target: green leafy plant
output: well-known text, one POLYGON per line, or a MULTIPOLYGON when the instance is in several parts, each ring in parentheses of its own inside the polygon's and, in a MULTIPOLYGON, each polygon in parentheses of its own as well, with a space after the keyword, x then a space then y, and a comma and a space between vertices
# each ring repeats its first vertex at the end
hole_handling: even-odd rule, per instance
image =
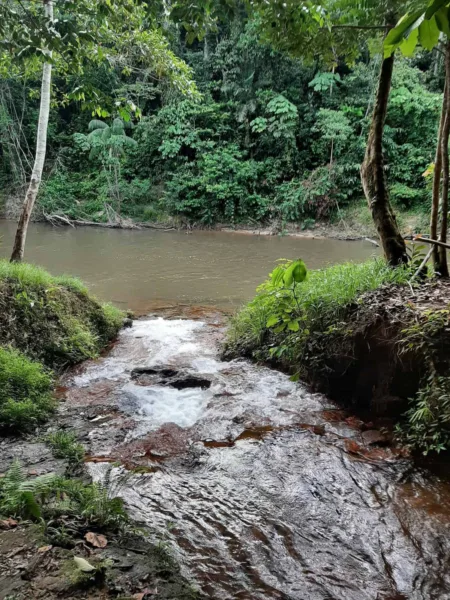
POLYGON ((53 453, 56 458, 61 458, 67 460, 71 466, 77 466, 82 462, 85 454, 83 445, 77 442, 77 437, 75 433, 63 430, 59 430, 47 435, 45 439, 52 449, 53 453))
POLYGON ((53 387, 53 379, 49 372, 39 363, 32 361, 20 352, 11 348, 0 348, 0 428, 13 432, 20 432, 29 430, 47 419, 54 409, 55 403, 51 394, 53 387))
POLYGON ((112 484, 109 473, 102 483, 85 484, 77 479, 68 479, 52 474, 48 474, 33 478, 27 477, 24 470, 19 461, 14 461, 3 479, 0 480, 0 514, 4 516, 43 521, 55 530, 62 522, 66 525, 70 521, 74 531, 78 529, 82 530, 87 526, 117 530, 126 525, 128 518, 124 510, 122 500, 113 494, 118 490, 118 484, 112 484))
POLYGON ((270 275, 273 293, 277 299, 274 313, 269 315, 266 325, 269 328, 274 328, 275 333, 280 333, 286 330, 294 332, 298 332, 300 328, 298 314, 294 309, 300 310, 296 288, 297 284, 301 283, 307 278, 307 270, 303 260, 295 260, 278 266, 270 275))
POLYGON ((420 451, 425 455, 431 452, 440 453, 450 448, 450 379, 446 377, 438 377, 432 375, 414 398, 410 400, 410 408, 405 415, 405 422, 397 427, 397 434, 400 440, 416 450, 420 451))

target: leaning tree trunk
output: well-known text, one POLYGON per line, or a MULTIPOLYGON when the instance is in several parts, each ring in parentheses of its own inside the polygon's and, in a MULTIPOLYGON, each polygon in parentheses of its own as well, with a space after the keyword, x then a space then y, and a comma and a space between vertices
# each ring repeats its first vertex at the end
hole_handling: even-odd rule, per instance
MULTIPOLYGON (((447 41, 445 62, 446 82, 444 97, 444 109, 441 145, 442 165, 442 188, 441 211, 441 218, 440 241, 446 244, 447 238, 448 219, 449 181, 449 167, 449 148, 448 150, 450 131, 450 92, 449 88, 450 82, 450 42, 447 41)), ((449 273, 446 247, 438 247, 438 260, 435 266, 436 272, 442 277, 449 277, 449 273)))
MULTIPOLYGON (((48 123, 49 119, 51 88, 51 82, 52 64, 46 61, 43 66, 39 119, 38 124, 36 148, 35 160, 29 185, 25 198, 17 229, 11 258, 11 262, 19 262, 23 261, 27 231, 32 212, 39 189, 46 155, 48 123)), ((48 20, 53 21, 53 0, 43 0, 45 16, 48 20)), ((52 54, 51 51, 47 51, 47 55, 51 58, 52 54)))
POLYGON ((390 265, 396 266, 407 262, 406 246, 397 224, 389 199, 389 194, 384 166, 383 143, 383 134, 392 79, 394 60, 394 55, 383 60, 382 64, 374 110, 367 145, 365 157, 361 169, 361 177, 365 195, 384 250, 385 257, 390 265))

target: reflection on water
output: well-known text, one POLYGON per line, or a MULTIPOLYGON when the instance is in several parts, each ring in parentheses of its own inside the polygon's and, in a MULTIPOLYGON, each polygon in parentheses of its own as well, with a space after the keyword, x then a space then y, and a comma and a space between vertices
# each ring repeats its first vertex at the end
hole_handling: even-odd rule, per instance
MULTIPOLYGON (((152 230, 106 230, 98 228, 54 228, 44 224, 31 224, 27 241, 26 260, 46 267, 54 274, 66 273, 78 276, 87 282, 94 293, 101 298, 142 313, 147 312, 158 304, 177 303, 213 305, 232 308, 250 299, 278 258, 291 259, 302 257, 310 268, 319 268, 331 263, 365 260, 375 252, 374 246, 367 242, 347 242, 338 240, 246 235, 237 233, 199 231, 191 234, 173 231, 163 232, 152 230)), ((0 221, 0 256, 9 257, 16 223, 0 221)))

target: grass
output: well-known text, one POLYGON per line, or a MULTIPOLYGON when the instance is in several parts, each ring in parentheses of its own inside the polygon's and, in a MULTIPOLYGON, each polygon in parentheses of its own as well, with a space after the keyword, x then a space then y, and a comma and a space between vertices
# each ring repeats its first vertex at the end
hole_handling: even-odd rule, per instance
POLYGON ((29 431, 38 424, 46 420, 53 411, 55 404, 51 394, 53 387, 53 378, 48 370, 44 368, 42 364, 31 360, 20 352, 11 348, 0 348, 0 429, 13 432, 29 431))
POLYGON ((81 280, 71 277, 65 275, 54 277, 41 267, 26 263, 11 263, 5 260, 0 260, 0 280, 10 279, 18 282, 25 287, 29 287, 40 286, 50 288, 57 286, 61 286, 70 290, 83 294, 88 294, 88 290, 81 280))
POLYGON ((78 466, 83 460, 85 452, 82 444, 78 443, 76 434, 75 433, 62 430, 58 430, 47 435, 45 440, 51 448, 55 458, 59 458, 67 460, 69 464, 69 466, 74 467, 78 466))
POLYGON ((13 432, 28 431, 45 420, 55 407, 51 396, 52 376, 44 367, 59 372, 70 366, 96 356, 116 336, 124 321, 125 314, 111 304, 102 304, 92 297, 81 281, 66 276, 54 277, 42 268, 25 263, 19 264, 0 260, 0 428, 13 432))
POLYGON ((337 325, 350 304, 355 303, 364 292, 376 289, 382 285, 406 283, 411 274, 407 268, 390 269, 382 259, 373 259, 360 264, 346 263, 337 265, 320 270, 309 272, 306 281, 295 285, 295 295, 275 289, 269 280, 259 288, 257 296, 232 319, 226 344, 226 350, 232 354, 256 355, 260 358, 270 358, 269 349, 281 343, 291 345, 305 342, 307 337, 316 331, 325 331, 329 328, 337 325), (284 332, 277 336, 272 334, 271 328, 267 326, 268 319, 280 309, 280 292, 287 300, 293 315, 299 318, 300 332, 284 332))
POLYGON ((77 279, 64 276, 55 278, 42 268, 27 264, 14 264, 4 261, 0 262, 0 345, 16 347, 29 356, 42 362, 57 371, 89 358, 96 357, 109 341, 116 336, 123 323, 124 313, 110 304, 102 304, 90 296, 84 284, 77 279))

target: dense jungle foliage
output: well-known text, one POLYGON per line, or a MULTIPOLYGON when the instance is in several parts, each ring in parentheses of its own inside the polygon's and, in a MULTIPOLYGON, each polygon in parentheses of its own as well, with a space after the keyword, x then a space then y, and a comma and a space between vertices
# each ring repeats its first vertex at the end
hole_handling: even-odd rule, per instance
MULTIPOLYGON (((349 211, 365 210, 359 171, 363 159, 381 59, 380 48, 365 48, 352 69, 340 64, 334 72, 319 63, 303 63, 260 43, 258 23, 235 19, 221 24, 219 31, 189 45, 183 33, 172 24, 167 27, 174 52, 190 66, 199 93, 181 94, 163 80, 152 79, 140 69, 137 52, 132 68, 117 62, 113 70, 91 68, 84 76, 112 100, 95 117, 69 94, 77 81, 71 78, 56 85, 58 105, 51 112, 47 165, 35 215, 64 215, 73 219, 108 221, 113 213, 139 221, 166 221, 173 215, 180 221, 199 224, 275 222, 281 227, 292 221, 306 228, 319 221, 337 219, 349 211), (125 104, 134 108, 132 117, 121 109, 125 104)), ((386 163, 394 208, 401 212, 429 213, 431 177, 443 87, 442 58, 439 51, 397 60, 385 132, 386 163)), ((23 190, 31 166, 39 102, 39 80, 14 77, 0 79, 0 184, 7 209, 11 212, 21 204, 23 190)))

